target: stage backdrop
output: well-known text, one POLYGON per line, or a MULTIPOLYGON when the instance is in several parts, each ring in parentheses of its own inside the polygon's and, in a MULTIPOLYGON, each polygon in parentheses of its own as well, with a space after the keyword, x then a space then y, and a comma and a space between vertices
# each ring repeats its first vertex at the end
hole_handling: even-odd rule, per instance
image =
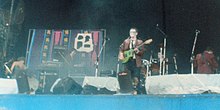
MULTIPOLYGON (((97 55, 99 54, 103 41, 105 34, 106 31, 104 29, 96 30, 55 30, 35 29, 31 29, 29 33, 29 41, 27 51, 27 60, 26 62, 28 67, 36 70, 61 72, 71 74, 93 74, 96 72, 90 71, 95 69, 95 63, 97 60, 97 55)), ((97 61, 102 62, 103 58, 102 55, 99 60, 97 61)))

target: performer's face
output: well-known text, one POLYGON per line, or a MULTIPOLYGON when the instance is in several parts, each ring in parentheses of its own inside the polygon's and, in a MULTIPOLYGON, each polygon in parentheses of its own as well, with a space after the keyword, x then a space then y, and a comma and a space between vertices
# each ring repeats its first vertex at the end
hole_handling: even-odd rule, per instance
POLYGON ((130 29, 130 37, 132 38, 136 38, 137 34, 138 34, 136 30, 134 29, 130 29))

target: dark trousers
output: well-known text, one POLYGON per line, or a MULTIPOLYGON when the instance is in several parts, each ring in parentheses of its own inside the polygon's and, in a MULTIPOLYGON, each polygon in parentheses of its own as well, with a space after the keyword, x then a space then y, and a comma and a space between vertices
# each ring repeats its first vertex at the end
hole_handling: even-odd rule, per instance
POLYGON ((140 70, 141 72, 140 67, 137 67, 136 64, 136 60, 135 59, 131 59, 126 63, 124 65, 125 69, 124 67, 125 71, 127 71, 131 73, 131 77, 133 81, 134 84, 134 79, 137 78, 138 80, 138 84, 136 85, 134 85, 134 89, 138 91, 136 92, 140 92, 141 91, 140 76, 140 70))

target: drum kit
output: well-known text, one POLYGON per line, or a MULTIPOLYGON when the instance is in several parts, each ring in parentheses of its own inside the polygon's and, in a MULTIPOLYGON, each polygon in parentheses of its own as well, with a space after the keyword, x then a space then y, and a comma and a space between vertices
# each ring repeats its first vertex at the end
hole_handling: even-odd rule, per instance
POLYGON ((145 75, 146 78, 148 76, 159 75, 159 67, 158 62, 159 64, 158 59, 152 59, 148 61, 149 60, 143 59, 142 60, 141 73, 145 75))
POLYGON ((159 51, 158 56, 158 58, 153 58, 151 54, 151 56, 149 60, 143 59, 142 60, 141 73, 145 75, 145 77, 149 76, 160 75, 164 75, 168 74, 168 65, 170 64, 174 65, 174 73, 178 74, 177 63, 176 58, 176 54, 174 54, 172 61, 173 59, 172 63, 170 59, 170 61, 168 61, 168 58, 163 58, 163 57, 160 53, 159 51), (163 70, 164 68, 165 72, 164 74, 163 70), (165 65, 162 64, 165 62, 165 65))

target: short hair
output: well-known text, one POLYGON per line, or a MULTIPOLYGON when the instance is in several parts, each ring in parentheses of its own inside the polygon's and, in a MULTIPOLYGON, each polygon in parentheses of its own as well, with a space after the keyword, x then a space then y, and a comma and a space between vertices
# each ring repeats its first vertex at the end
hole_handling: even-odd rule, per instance
POLYGON ((206 49, 206 51, 213 51, 213 48, 209 46, 207 46, 206 49))
POLYGON ((131 27, 133 28, 130 28, 130 30, 133 29, 135 29, 138 34, 138 29, 135 27, 131 27))
POLYGON ((18 56, 17 61, 25 61, 25 57, 19 57, 18 56))

